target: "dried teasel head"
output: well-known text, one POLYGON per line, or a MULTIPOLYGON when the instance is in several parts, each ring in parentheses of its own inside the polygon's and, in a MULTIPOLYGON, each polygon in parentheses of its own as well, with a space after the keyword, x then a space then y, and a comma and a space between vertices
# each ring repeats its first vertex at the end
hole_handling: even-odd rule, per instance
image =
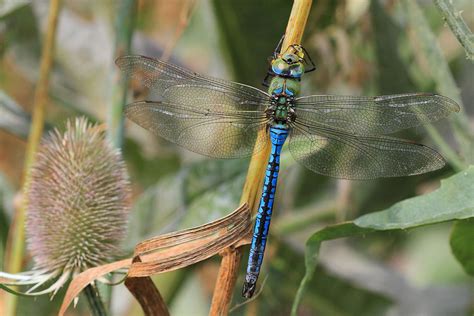
MULTIPOLYGON (((128 215, 130 208, 130 187, 127 172, 119 150, 112 147, 98 127, 89 123, 83 118, 68 122, 65 133, 55 130, 42 143, 30 174, 30 183, 26 196, 28 200, 26 230, 28 247, 35 262, 35 269, 29 275, 34 276, 38 282, 30 281, 30 285, 37 284, 28 291, 33 294, 31 290, 54 278, 59 278, 51 287, 35 294, 55 292, 72 276, 88 268, 103 264, 119 254, 119 244, 125 236, 128 215)), ((22 284, 28 284, 25 277, 22 284)))

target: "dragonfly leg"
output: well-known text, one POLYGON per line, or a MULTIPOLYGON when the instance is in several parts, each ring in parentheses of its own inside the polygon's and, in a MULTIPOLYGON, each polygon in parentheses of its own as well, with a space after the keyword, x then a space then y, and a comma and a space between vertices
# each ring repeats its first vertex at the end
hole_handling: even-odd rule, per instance
POLYGON ((283 34, 283 35, 280 39, 272 55, 268 57, 269 68, 265 77, 263 81, 262 80, 262 85, 266 87, 269 87, 271 80, 275 75, 275 74, 272 70, 271 65, 272 61, 276 59, 280 53, 280 52, 284 38, 285 38, 285 34, 283 34))

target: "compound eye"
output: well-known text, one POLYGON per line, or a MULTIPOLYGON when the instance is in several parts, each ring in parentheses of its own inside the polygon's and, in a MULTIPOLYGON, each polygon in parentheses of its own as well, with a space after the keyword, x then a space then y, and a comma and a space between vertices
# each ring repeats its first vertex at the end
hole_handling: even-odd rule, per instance
POLYGON ((301 77, 301 76, 304 71, 300 65, 296 66, 298 67, 292 67, 290 71, 293 78, 294 77, 301 77))

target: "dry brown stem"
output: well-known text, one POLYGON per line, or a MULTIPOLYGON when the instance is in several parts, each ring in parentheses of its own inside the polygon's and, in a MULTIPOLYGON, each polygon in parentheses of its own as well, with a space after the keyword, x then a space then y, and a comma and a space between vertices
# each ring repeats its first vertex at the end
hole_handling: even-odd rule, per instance
MULTIPOLYGON (((223 254, 218 277, 214 291, 211 308, 210 315, 226 315, 228 312, 235 284, 242 255, 242 248, 231 248, 223 254)), ((262 187, 267 162, 271 147, 269 137, 265 137, 268 141, 264 149, 259 151, 253 155, 250 163, 241 199, 241 203, 247 203, 252 211, 256 211, 262 187)), ((313 0, 295 0, 290 15, 285 34, 285 38, 282 45, 282 51, 285 51, 291 44, 300 44, 311 6, 313 0)), ((251 242, 248 234, 243 240, 247 243, 251 242)), ((264 129, 259 133, 267 133, 264 129)), ((256 139, 261 139, 260 135, 256 139)))
MULTIPOLYGON (((169 316, 169 312, 165 303, 160 293, 150 277, 140 277, 136 278, 132 277, 128 277, 125 281, 125 284, 128 289, 137 300, 141 306, 145 316, 152 316, 156 315, 169 316)), ((133 262, 139 262, 140 260, 137 256, 133 262)))

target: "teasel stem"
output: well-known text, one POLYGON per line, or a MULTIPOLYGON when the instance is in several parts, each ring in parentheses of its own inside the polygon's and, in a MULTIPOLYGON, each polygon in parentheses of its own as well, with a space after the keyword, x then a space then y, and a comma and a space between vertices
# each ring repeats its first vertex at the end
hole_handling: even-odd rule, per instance
POLYGON ((107 315, 106 310, 96 286, 90 284, 85 288, 83 292, 86 297, 89 306, 89 310, 90 310, 93 316, 105 316, 107 315))
MULTIPOLYGON (((46 34, 44 39, 41 58, 39 79, 35 90, 33 108, 32 119, 26 152, 22 193, 26 192, 30 182, 30 170, 35 160, 38 147, 43 133, 44 123, 45 108, 48 98, 48 92, 49 78, 52 65, 54 46, 58 20, 61 4, 61 0, 51 0, 50 3, 46 34)), ((24 193, 22 206, 15 210, 14 219, 11 225, 8 244, 8 248, 6 254, 6 270, 11 273, 16 273, 21 270, 25 245, 24 231, 27 205, 28 201, 24 193)), ((17 301, 17 297, 9 294, 5 299, 5 313, 2 315, 11 316, 15 315, 17 301)))
MULTIPOLYGON (((227 315, 236 281, 242 255, 242 248, 233 246, 224 252, 220 267, 211 305, 210 315, 227 315)), ((267 163, 271 149, 269 137, 266 137, 267 141, 265 146, 262 150, 255 152, 251 159, 240 202, 240 204, 247 203, 252 212, 256 212, 261 191, 267 163)), ((312 4, 312 0, 294 0, 293 6, 290 15, 285 33, 285 37, 282 46, 281 51, 285 51, 290 45, 301 43, 303 33, 310 10, 312 4)), ((241 244, 248 244, 250 241, 250 235, 245 237, 245 241, 241 244)), ((260 133, 266 133, 265 129, 260 131, 260 133)), ((256 138, 261 139, 262 134, 256 138)))

